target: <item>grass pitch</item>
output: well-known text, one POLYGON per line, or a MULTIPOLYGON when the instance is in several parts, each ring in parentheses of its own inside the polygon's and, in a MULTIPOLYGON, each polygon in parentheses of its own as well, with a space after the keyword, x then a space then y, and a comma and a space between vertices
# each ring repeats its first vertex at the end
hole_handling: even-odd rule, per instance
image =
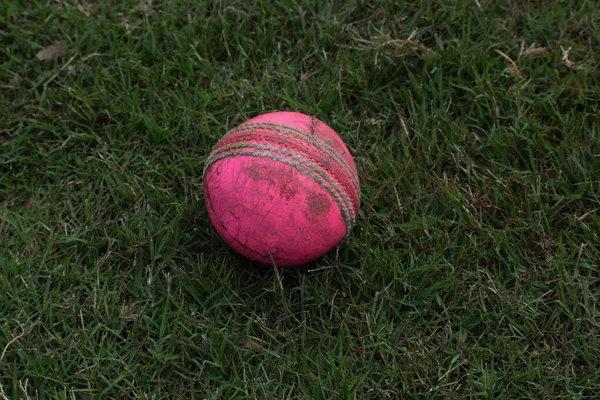
POLYGON ((600 237, 600 11, 593 1, 258 1, 42 0, 30 2, 3 0, 0 13, 0 399, 224 399, 541 398, 600 399, 600 237), (338 131, 355 155, 362 182, 362 206, 358 224, 339 250, 300 270, 278 270, 249 263, 229 251, 211 227, 203 205, 200 177, 208 151, 227 130, 256 114, 278 110, 293 110, 317 116, 338 131))

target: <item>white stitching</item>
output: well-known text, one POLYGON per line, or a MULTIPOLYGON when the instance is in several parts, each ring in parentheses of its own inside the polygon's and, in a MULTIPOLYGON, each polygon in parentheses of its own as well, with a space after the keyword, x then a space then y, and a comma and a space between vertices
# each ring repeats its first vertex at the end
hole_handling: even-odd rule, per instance
MULTIPOLYGON (((342 197, 344 209, 348 215, 349 219, 353 224, 356 218, 354 210, 353 204, 337 180, 327 175, 326 171, 325 171, 317 165, 293 153, 273 146, 256 144, 241 143, 220 148, 212 152, 207 161, 208 167, 220 158, 218 155, 225 153, 229 154, 228 151, 233 150, 247 148, 254 148, 260 150, 264 150, 283 155, 291 158, 298 162, 298 167, 309 167, 312 172, 317 174, 328 183, 342 197)), ((275 159, 280 161, 280 158, 275 159)))
POLYGON ((299 139, 308 141, 310 143, 333 158, 345 171, 349 176, 358 191, 359 191, 359 183, 358 178, 350 166, 342 156, 327 143, 315 136, 295 127, 282 124, 278 124, 266 122, 257 122, 253 123, 245 123, 231 130, 225 134, 221 140, 231 134, 242 131, 253 131, 255 128, 269 130, 290 135, 299 139))
POLYGON ((323 171, 319 172, 319 168, 313 164, 299 157, 271 146, 253 145, 251 146, 245 145, 233 145, 212 152, 207 160, 203 175, 216 162, 231 156, 240 155, 249 155, 259 157, 271 158, 275 161, 282 162, 293 167, 301 173, 310 177, 333 196, 341 211, 347 228, 347 234, 354 224, 355 220, 354 210, 350 201, 343 190, 328 177, 322 175, 323 171), (251 147, 263 150, 267 150, 267 152, 263 152, 239 149, 240 147, 245 148, 251 147), (268 151, 285 155, 297 161, 296 163, 286 158, 278 156, 268 151), (302 163, 313 168, 311 169, 304 168, 302 163), (323 180, 328 181, 329 187, 323 180))

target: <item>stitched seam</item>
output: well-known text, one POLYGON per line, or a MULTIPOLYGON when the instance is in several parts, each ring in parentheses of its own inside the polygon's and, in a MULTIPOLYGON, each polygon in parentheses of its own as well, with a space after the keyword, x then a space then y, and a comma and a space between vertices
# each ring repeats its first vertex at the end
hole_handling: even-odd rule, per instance
MULTIPOLYGON (((240 138, 236 137, 229 140, 227 145, 219 147, 218 143, 210 154, 215 154, 225 149, 232 148, 255 147, 254 144, 272 146, 268 148, 260 148, 274 151, 274 149, 281 149, 277 151, 280 151, 292 158, 300 156, 281 148, 283 144, 264 138, 254 140, 251 138, 240 138)), ((356 204, 353 202, 350 203, 354 212, 357 212, 360 193, 350 178, 349 176, 348 178, 350 182, 342 180, 336 178, 332 178, 339 186, 343 188, 345 193, 354 198, 354 192, 356 195, 356 204)), ((312 157, 307 157, 306 160, 315 164, 322 170, 329 173, 334 177, 336 176, 335 166, 332 165, 327 167, 320 161, 312 157)), ((345 173, 343 169, 341 173, 345 173)), ((301 144, 297 146, 303 146, 301 144)))
MULTIPOLYGON (((215 163, 220 160, 233 156, 240 155, 247 155, 265 158, 269 158, 275 161, 284 163, 294 168, 299 172, 311 178, 320 186, 330 193, 338 205, 342 212, 342 216, 346 224, 348 234, 355 221, 355 217, 353 208, 348 206, 349 201, 344 193, 334 182, 320 174, 318 169, 307 169, 302 164, 303 160, 294 160, 300 162, 295 162, 286 158, 277 155, 278 151, 274 147, 273 152, 267 151, 256 151, 241 149, 234 147, 230 149, 225 149, 221 152, 213 153, 210 155, 205 168, 205 172, 215 163)), ((245 148, 248 146, 242 146, 245 148)))
MULTIPOLYGON (((223 147, 213 152, 212 157, 216 157, 220 154, 228 152, 232 150, 250 148, 255 148, 261 150, 271 151, 271 152, 284 155, 293 159, 298 162, 300 167, 310 167, 311 171, 317 174, 328 183, 339 193, 344 203, 344 208, 347 212, 349 219, 353 224, 356 218, 353 203, 351 202, 341 184, 335 178, 329 177, 326 173, 320 166, 313 163, 312 162, 290 152, 273 146, 254 144, 236 144, 224 147, 223 147)), ((211 164, 216 160, 208 162, 211 164)))
POLYGON ((289 134, 303 140, 307 140, 318 148, 334 158, 346 171, 357 184, 357 178, 346 160, 334 149, 327 143, 321 139, 299 128, 283 124, 279 124, 266 122, 257 122, 255 123, 249 123, 243 124, 234 129, 233 132, 240 131, 247 131, 253 129, 247 129, 246 127, 253 128, 251 127, 258 128, 289 134))
POLYGON ((284 163, 291 166, 301 173, 312 178, 320 186, 330 193, 338 205, 340 209, 347 228, 347 232, 348 234, 354 223, 354 218, 350 216, 350 210, 339 196, 339 192, 338 192, 324 182, 319 175, 315 174, 314 171, 304 168, 300 163, 296 163, 284 157, 279 157, 275 154, 264 152, 245 150, 241 150, 230 151, 217 155, 213 157, 209 166, 220 160, 233 156, 240 155, 247 155, 266 158, 269 158, 275 161, 284 163))
POLYGON ((332 157, 347 173, 358 191, 359 185, 358 177, 344 158, 334 149, 327 143, 314 135, 311 135, 307 132, 295 127, 283 124, 279 124, 264 122, 258 122, 254 123, 245 123, 231 130, 224 135, 224 138, 233 133, 244 131, 252 131, 255 129, 263 129, 290 135, 302 140, 305 140, 312 144, 320 150, 332 157))

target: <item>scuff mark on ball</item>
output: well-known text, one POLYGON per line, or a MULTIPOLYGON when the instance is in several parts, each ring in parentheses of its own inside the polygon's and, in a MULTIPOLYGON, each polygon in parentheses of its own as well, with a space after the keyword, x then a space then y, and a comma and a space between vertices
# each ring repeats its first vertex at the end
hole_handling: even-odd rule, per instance
POLYGON ((323 216, 328 214, 330 210, 331 206, 331 202, 327 195, 320 193, 312 193, 307 197, 308 207, 309 211, 312 216, 323 216))

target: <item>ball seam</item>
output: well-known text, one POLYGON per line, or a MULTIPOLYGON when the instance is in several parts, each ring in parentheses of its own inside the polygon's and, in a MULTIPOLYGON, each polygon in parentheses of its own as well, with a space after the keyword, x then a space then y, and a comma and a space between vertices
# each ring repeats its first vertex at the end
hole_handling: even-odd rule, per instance
MULTIPOLYGON (((294 168, 302 174, 309 177, 332 195, 339 207, 346 225, 347 235, 355 223, 356 217, 352 205, 346 195, 335 181, 318 173, 319 168, 308 169, 303 167, 302 163, 307 161, 299 157, 278 152, 276 148, 270 149, 263 149, 267 151, 258 151, 244 150, 238 146, 230 148, 223 148, 221 152, 211 153, 205 167, 205 172, 218 161, 234 156, 241 155, 247 155, 265 158, 269 158, 275 161, 284 163, 294 168), (277 154, 284 155, 298 162, 294 162, 286 158, 277 155, 277 154), (329 183, 328 186, 325 182, 329 183)), ((242 148, 249 148, 245 144, 242 148)), ((262 148, 254 147, 260 150, 262 148)))
POLYGON ((245 123, 229 131, 221 140, 231 134, 242 131, 251 131, 257 128, 268 130, 290 135, 302 140, 306 140, 311 144, 332 157, 345 171, 348 175, 358 191, 359 185, 358 176, 354 172, 346 160, 339 153, 323 140, 305 131, 298 128, 282 124, 269 123, 265 122, 258 122, 254 123, 245 123))
POLYGON ((240 131, 252 131, 252 129, 247 129, 244 127, 256 127, 277 132, 289 134, 299 139, 308 141, 320 150, 335 158, 337 163, 341 165, 343 169, 347 172, 355 185, 358 185, 358 178, 350 166, 340 153, 333 148, 326 142, 319 138, 299 128, 283 124, 270 123, 266 122, 256 122, 243 124, 232 130, 231 134, 240 131))
MULTIPOLYGON (((353 202, 348 197, 344 189, 342 189, 343 185, 336 179, 327 175, 327 172, 317 164, 315 164, 297 155, 285 150, 272 146, 252 144, 233 144, 235 145, 226 146, 216 150, 211 153, 210 160, 206 162, 208 167, 218 161, 233 155, 237 155, 236 151, 246 148, 253 148, 268 151, 286 156, 293 159, 298 162, 297 166, 302 167, 303 164, 311 168, 310 171, 315 173, 327 182, 339 195, 344 205, 338 203, 342 211, 348 216, 347 220, 353 225, 356 219, 353 202)), ((277 161, 282 160, 279 156, 277 159, 272 158, 277 161)), ((310 176, 314 179, 314 175, 310 176)))
MULTIPOLYGON (((337 178, 339 172, 345 175, 344 171, 339 169, 339 165, 335 164, 327 164, 305 152, 301 148, 300 155, 302 153, 303 161, 312 162, 315 166, 321 170, 336 183, 348 197, 349 202, 347 202, 348 206, 352 208, 354 213, 358 213, 359 201, 359 192, 346 174, 346 179, 341 179, 337 178)), ((283 147, 283 144, 266 138, 262 138, 254 140, 247 138, 240 139, 236 137, 231 139, 223 144, 215 146, 212 152, 216 154, 224 149, 243 148, 248 147, 259 148, 263 150, 270 150, 281 149, 281 153, 293 158, 301 156, 283 147)))

